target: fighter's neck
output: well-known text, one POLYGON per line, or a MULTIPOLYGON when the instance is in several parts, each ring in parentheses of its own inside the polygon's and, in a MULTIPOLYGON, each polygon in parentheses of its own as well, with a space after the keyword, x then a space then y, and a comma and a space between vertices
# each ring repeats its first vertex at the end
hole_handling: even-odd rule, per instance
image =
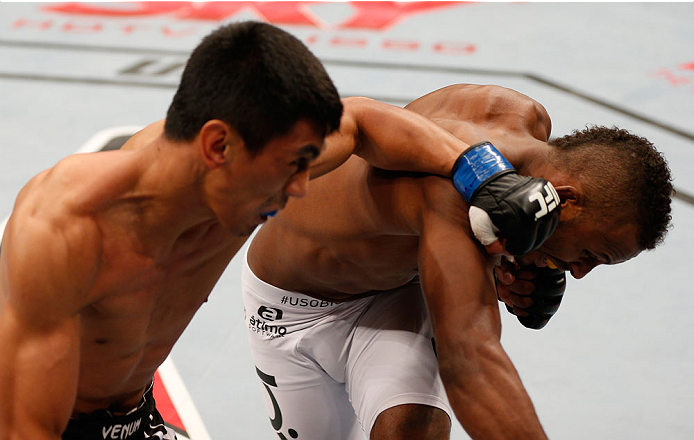
POLYGON ((137 251, 156 260, 164 260, 181 249, 193 248, 199 242, 201 237, 208 235, 210 229, 219 225, 214 213, 205 204, 202 189, 204 169, 194 157, 196 151, 181 145, 173 145, 164 141, 155 141, 127 153, 133 155, 131 162, 137 169, 137 181, 127 192, 121 195, 116 208, 133 229, 137 251))
POLYGON ((517 143, 506 145, 502 143, 496 145, 499 150, 521 175, 542 177, 546 171, 551 165, 548 160, 549 145, 541 141, 533 139, 531 142, 517 143))

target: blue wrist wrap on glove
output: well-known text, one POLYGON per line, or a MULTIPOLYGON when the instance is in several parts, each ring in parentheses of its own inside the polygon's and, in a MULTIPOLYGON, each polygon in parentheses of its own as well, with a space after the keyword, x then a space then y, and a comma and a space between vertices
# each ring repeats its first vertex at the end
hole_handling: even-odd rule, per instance
POLYGON ((495 175, 507 171, 514 171, 513 167, 503 155, 489 142, 482 142, 471 146, 471 147, 459 157, 454 166, 452 173, 453 183, 456 189, 463 195, 467 202, 471 200, 480 185, 495 175))

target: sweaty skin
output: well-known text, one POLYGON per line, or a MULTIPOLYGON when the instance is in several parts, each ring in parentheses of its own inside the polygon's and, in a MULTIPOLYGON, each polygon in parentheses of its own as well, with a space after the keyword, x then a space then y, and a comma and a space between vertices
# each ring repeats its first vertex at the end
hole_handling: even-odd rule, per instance
POLYGON ((199 307, 204 303, 226 266, 257 225, 267 220, 263 213, 282 209, 289 198, 304 196, 310 175, 324 174, 356 153, 378 166, 448 175, 457 156, 469 146, 418 114, 364 98, 343 99, 344 111, 339 132, 324 139, 311 121, 300 119, 288 134, 273 139, 255 156, 248 153, 237 131, 218 119, 207 121, 192 142, 175 143, 163 136, 163 122, 152 124, 137 134, 119 151, 73 155, 32 179, 20 192, 5 231, 0 258, 0 440, 58 440, 71 417, 103 408, 122 414, 136 407, 155 372, 199 307))
MULTIPOLYGON (((541 439, 546 438, 530 400, 515 369, 499 342, 501 327, 491 261, 470 230, 467 205, 447 179, 429 175, 386 171, 375 168, 354 156, 335 171, 312 182, 310 194, 301 200, 292 200, 283 212, 260 229, 250 246, 248 257, 250 267, 259 278, 282 289, 300 292, 322 299, 347 300, 400 286, 419 275, 436 338, 440 373, 455 415, 474 439, 541 439)), ((541 105, 520 93, 494 86, 456 85, 439 90, 414 101, 408 108, 432 119, 468 144, 489 140, 507 157, 520 174, 544 177, 553 182, 564 202, 562 214, 572 218, 579 211, 569 202, 575 198, 576 188, 563 184, 569 179, 547 163, 548 139, 551 128, 550 117, 541 105)), ((599 263, 573 258, 578 250, 550 237, 547 249, 566 259, 552 258, 565 270, 576 270, 579 278, 599 263)), ((527 256, 524 263, 542 266, 547 264, 543 247, 527 256)), ((629 243, 624 252, 635 254, 635 234, 630 229, 619 236, 629 243)), ((380 429, 379 422, 392 410, 387 410, 378 418, 372 434, 380 429)))

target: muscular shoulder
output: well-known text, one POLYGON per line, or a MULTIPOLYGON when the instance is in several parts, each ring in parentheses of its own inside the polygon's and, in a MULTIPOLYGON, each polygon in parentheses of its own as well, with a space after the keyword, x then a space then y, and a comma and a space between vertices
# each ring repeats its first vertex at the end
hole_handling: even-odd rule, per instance
POLYGON ((17 198, 17 205, 31 207, 43 214, 59 216, 66 213, 91 214, 103 208, 135 186, 140 176, 139 168, 129 159, 133 152, 109 151, 105 152, 71 155, 61 160, 54 166, 31 179, 20 192, 17 198))
POLYGON ((62 195, 60 190, 67 182, 61 182, 59 176, 52 176, 50 171, 37 176, 21 191, 7 225, 2 244, 2 273, 4 294, 26 307, 26 311, 30 314, 53 310, 51 313, 59 314, 61 310, 68 313, 79 308, 96 276, 97 269, 100 262, 101 235, 96 221, 71 200, 71 196, 62 195))
POLYGON ((3 240, 1 257, 3 264, 1 276, 3 280, 3 296, 7 296, 28 318, 48 316, 62 317, 75 313, 87 303, 88 292, 95 281, 100 260, 100 242, 98 230, 94 222, 84 218, 64 216, 39 216, 29 213, 20 212, 10 217, 3 240))
POLYGON ((532 136, 543 141, 548 141, 551 130, 551 120, 545 108, 535 100, 514 90, 495 85, 485 85, 457 84, 437 90, 412 102, 406 107, 430 118, 457 120, 469 122, 490 129, 500 128, 508 132, 516 132, 532 136))

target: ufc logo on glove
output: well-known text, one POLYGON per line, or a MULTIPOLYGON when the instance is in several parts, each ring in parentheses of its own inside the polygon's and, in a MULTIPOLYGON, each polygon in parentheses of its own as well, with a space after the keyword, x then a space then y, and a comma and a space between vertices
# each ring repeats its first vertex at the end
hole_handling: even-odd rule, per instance
POLYGON ((470 222, 474 235, 485 246, 500 238, 506 238, 505 249, 514 256, 522 255, 538 248, 555 230, 559 219, 561 208, 560 198, 550 181, 540 178, 520 176, 503 155, 489 142, 482 142, 472 146, 460 155, 453 168, 452 177, 454 186, 470 205, 470 222))
POLYGON ((540 208, 535 214, 535 220, 539 219, 555 209, 559 204, 559 197, 554 187, 548 182, 544 187, 545 196, 543 196, 541 192, 535 192, 528 197, 528 202, 538 201, 540 208))

